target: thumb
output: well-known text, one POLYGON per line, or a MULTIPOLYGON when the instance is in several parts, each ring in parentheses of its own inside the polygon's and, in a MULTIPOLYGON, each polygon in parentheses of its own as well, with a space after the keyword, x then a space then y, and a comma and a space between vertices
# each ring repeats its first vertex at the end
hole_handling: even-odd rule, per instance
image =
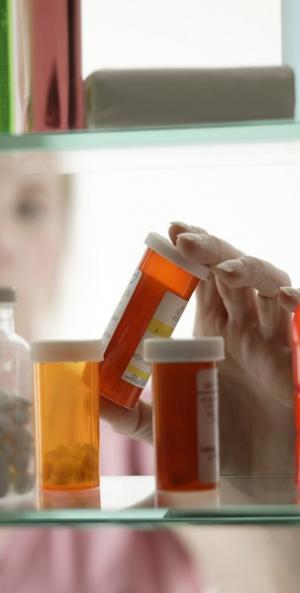
POLYGON ((138 401, 137 405, 132 409, 128 409, 116 404, 108 399, 101 397, 100 406, 100 415, 102 419, 110 423, 115 431, 125 436, 137 439, 141 439, 152 444, 152 406, 142 401, 138 401))

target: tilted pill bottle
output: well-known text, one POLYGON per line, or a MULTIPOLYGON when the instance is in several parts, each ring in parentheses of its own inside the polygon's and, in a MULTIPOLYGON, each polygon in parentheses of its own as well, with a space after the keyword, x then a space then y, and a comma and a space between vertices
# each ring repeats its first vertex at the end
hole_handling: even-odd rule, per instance
POLYGON ((34 495, 35 487, 34 421, 33 402, 32 367, 29 344, 14 332, 14 309, 16 305, 16 293, 11 287, 0 287, 0 504, 6 505, 14 499, 21 502, 22 497, 34 495))
POLYGON ((173 340, 149 339, 144 342, 144 356, 146 361, 152 364, 152 383, 154 422, 154 432, 157 490, 182 491, 202 490, 216 487, 219 480, 218 394, 217 361, 224 359, 224 343, 222 337, 207 337, 203 338, 173 340))
POLYGON ((58 490, 71 490, 98 487, 100 482, 99 465, 99 382, 98 365, 102 358, 102 344, 100 340, 91 341, 41 341, 32 343, 32 356, 34 364, 34 379, 36 410, 37 455, 39 485, 41 489, 58 490))
POLYGON ((192 294, 200 281, 207 278, 209 269, 205 266, 191 262, 182 257, 178 250, 170 241, 156 233, 150 233, 145 240, 147 248, 141 261, 134 273, 108 326, 102 338, 104 347, 104 360, 100 366, 100 394, 118 404, 127 408, 133 408, 137 401, 150 376, 150 365, 143 360, 143 343, 145 338, 156 336, 163 338, 169 338, 173 332, 192 294))

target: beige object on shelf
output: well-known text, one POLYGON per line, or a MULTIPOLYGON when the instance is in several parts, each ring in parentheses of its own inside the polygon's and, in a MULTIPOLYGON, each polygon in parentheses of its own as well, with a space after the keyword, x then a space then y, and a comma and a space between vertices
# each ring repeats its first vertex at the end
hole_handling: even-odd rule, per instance
POLYGON ((211 69, 104 70, 92 73, 85 81, 87 112, 86 116, 87 126, 91 128, 128 127, 152 127, 173 125, 193 125, 205 123, 293 118, 295 105, 294 75, 292 69, 286 66, 211 69))

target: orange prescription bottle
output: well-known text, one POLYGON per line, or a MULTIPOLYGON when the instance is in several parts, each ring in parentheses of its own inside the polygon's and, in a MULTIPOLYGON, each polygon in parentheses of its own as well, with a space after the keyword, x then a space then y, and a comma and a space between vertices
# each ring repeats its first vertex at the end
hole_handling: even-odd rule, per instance
POLYGON ((156 233, 150 233, 145 240, 147 247, 146 251, 138 267, 131 278, 128 286, 102 338, 104 347, 104 360, 100 366, 100 394, 118 404, 128 408, 134 407, 150 375, 150 365, 143 360, 143 343, 145 338, 156 336, 163 338, 170 337, 182 314, 188 301, 201 279, 206 279, 209 271, 208 267, 193 263, 183 258, 174 245, 165 238, 156 233))
POLYGON ((37 463, 40 489, 52 490, 70 490, 99 487, 99 378, 98 365, 102 358, 102 342, 98 341, 51 341, 33 342, 32 347, 32 355, 34 366, 34 376, 36 415, 37 463))
POLYGON ((294 402, 295 426, 296 437, 295 452, 296 457, 295 464, 295 478, 297 485, 300 485, 300 306, 297 306, 293 319, 292 326, 292 346, 293 368, 295 396, 294 402))
POLYGON ((188 491, 215 488, 219 480, 218 396, 218 384, 216 363, 224 358, 224 342, 222 337, 206 337, 197 339, 175 340, 147 339, 144 345, 144 356, 146 361, 152 364, 152 380, 156 466, 156 481, 158 490, 173 491, 188 491))

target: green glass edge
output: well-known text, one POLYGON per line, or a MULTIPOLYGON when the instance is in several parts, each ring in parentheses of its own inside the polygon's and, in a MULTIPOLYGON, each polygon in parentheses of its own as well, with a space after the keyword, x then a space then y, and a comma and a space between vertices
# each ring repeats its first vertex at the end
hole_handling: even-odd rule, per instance
POLYGON ((9 93, 10 72, 9 67, 9 36, 8 32, 9 20, 9 7, 8 0, 0 0, 0 75, 0 132, 10 132, 10 121, 9 123, 10 116, 9 93))
POLYGON ((0 87, 0 91, 1 95, 0 99, 1 103, 0 126, 0 132, 13 132, 15 124, 14 103, 14 77, 13 64, 14 60, 13 53, 13 8, 11 0, 0 0, 0 19, 1 31, 0 50, 2 54, 1 58, 0 87))
POLYGON ((205 510, 193 512, 189 510, 185 511, 165 508, 153 509, 128 509, 123 511, 109 512, 91 509, 79 510, 74 509, 62 510, 19 511, 0 513, 0 524, 13 526, 20 525, 29 525, 66 524, 75 526, 79 524, 94 525, 117 524, 127 524, 139 526, 154 526, 180 524, 193 524, 203 525, 226 524, 300 524, 300 506, 298 513, 292 505, 270 505, 259 507, 255 506, 229 507, 223 510, 205 510))
POLYGON ((8 54, 9 66, 9 80, 10 78, 9 87, 9 124, 11 132, 15 131, 15 91, 14 68, 14 62, 15 58, 14 53, 15 50, 14 45, 14 39, 13 4, 13 0, 8 0, 8 36, 9 50, 8 54))
POLYGON ((80 510, 72 509, 62 510, 64 509, 33 511, 13 511, 0 513, 0 525, 36 524, 61 523, 68 523, 72 524, 85 523, 93 523, 98 524, 113 523, 117 524, 122 523, 144 523, 161 522, 167 514, 168 509, 163 508, 157 509, 150 508, 148 509, 135 509, 120 511, 115 511, 108 512, 99 510, 89 509, 80 510))
POLYGON ((253 142, 264 142, 300 140, 300 122, 292 120, 279 121, 275 121, 221 125, 204 125, 200 127, 185 127, 152 129, 92 130, 43 134, 30 134, 18 135, 0 134, 0 151, 4 152, 17 151, 41 151, 45 150, 62 151, 121 148, 150 147, 188 145, 188 146, 206 144, 253 142))

